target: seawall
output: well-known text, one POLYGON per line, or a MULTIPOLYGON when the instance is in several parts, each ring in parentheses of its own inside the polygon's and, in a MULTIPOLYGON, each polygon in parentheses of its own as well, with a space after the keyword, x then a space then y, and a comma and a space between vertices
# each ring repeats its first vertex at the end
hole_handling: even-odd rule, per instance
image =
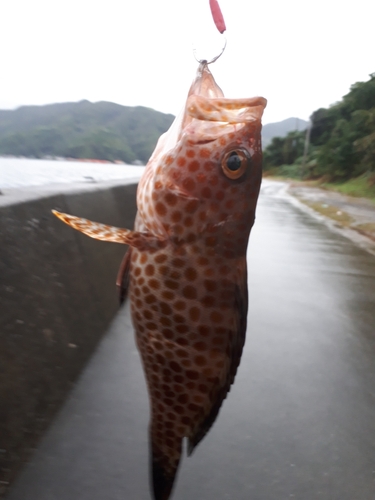
POLYGON ((118 182, 111 184, 32 190, 26 194, 18 191, 0 196, 0 433, 0 496, 27 458, 64 400, 119 308, 115 282, 118 269, 127 247, 120 244, 95 241, 68 227, 51 214, 51 210, 55 209, 115 226, 132 228, 136 211, 136 195, 137 179, 125 185, 118 182))

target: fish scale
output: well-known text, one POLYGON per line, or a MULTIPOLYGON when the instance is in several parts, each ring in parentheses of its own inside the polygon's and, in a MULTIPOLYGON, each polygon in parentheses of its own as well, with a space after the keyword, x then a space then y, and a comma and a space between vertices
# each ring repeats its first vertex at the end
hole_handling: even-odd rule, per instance
POLYGON ((255 210, 261 182, 261 118, 266 102, 264 98, 238 99, 225 99, 206 64, 202 62, 189 92, 185 107, 167 132, 160 138, 138 187, 137 196, 138 213, 133 231, 116 228, 55 212, 64 222, 94 238, 130 244, 123 271, 128 278, 129 294, 132 318, 149 391, 151 409, 150 440, 154 500, 166 500, 170 497, 181 455, 183 438, 187 438, 189 455, 207 433, 214 421, 235 377, 245 340, 247 308, 247 279, 246 252, 250 231, 255 219, 255 210))

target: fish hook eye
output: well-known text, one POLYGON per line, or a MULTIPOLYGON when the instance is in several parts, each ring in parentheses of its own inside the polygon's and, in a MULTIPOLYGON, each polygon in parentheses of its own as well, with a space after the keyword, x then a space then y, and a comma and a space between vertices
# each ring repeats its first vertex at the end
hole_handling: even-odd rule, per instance
POLYGON ((251 162, 251 157, 247 150, 243 149, 235 149, 226 152, 223 157, 221 161, 221 165, 223 172, 225 176, 233 180, 238 179, 243 176, 251 162))

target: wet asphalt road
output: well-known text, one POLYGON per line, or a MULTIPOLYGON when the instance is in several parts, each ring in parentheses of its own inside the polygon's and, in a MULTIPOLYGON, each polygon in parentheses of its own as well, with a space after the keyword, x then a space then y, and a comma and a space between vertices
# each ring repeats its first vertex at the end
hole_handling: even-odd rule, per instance
MULTIPOLYGON (((173 500, 290 500, 375 500, 375 258, 290 204, 280 193, 280 185, 267 183, 263 185, 256 224, 249 244, 249 293, 250 297, 248 337, 236 382, 223 406, 216 423, 191 458, 183 458, 173 500)), ((135 347, 128 310, 126 306, 120 313, 34 457, 11 490, 6 500, 149 500, 147 442, 148 400, 138 354, 135 347)))

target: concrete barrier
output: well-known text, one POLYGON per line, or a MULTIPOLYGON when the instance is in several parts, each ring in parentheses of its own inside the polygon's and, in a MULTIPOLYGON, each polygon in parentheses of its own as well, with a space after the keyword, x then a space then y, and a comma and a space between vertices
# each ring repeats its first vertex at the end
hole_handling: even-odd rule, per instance
POLYGON ((127 247, 123 245, 95 241, 69 228, 51 214, 51 208, 116 226, 132 228, 136 211, 136 182, 125 185, 94 186, 68 194, 45 192, 41 197, 35 194, 23 199, 1 196, 0 213, 0 395, 0 490, 10 483, 61 405, 118 309, 115 281, 118 268, 127 247))

